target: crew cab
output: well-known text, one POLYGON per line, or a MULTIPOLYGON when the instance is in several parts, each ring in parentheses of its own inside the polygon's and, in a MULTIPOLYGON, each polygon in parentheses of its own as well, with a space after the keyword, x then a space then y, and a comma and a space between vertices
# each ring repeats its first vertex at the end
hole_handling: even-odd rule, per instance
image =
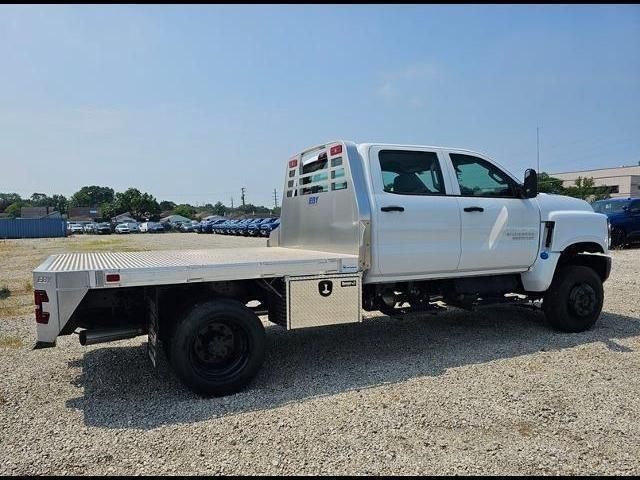
POLYGON ((286 160, 280 226, 271 232, 266 247, 140 252, 76 253, 52 255, 34 270, 37 334, 36 348, 55 346, 57 336, 78 333, 82 346, 148 334, 148 354, 154 366, 162 349, 185 386, 203 395, 225 395, 242 389, 259 371, 265 355, 265 328, 258 314, 266 314, 269 321, 288 330, 363 322, 363 309, 400 317, 408 313, 437 312, 446 305, 470 309, 482 304, 514 302, 540 305, 550 326, 564 332, 581 332, 596 323, 603 305, 603 282, 608 278, 611 266, 607 217, 580 199, 537 193, 537 172, 528 169, 522 182, 484 154, 457 148, 334 141, 307 149, 286 160))

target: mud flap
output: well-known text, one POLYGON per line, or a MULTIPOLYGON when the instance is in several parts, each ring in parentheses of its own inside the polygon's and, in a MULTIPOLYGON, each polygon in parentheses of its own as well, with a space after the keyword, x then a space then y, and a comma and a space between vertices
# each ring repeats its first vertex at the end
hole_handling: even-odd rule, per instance
POLYGON ((147 301, 148 323, 148 338, 147 349, 149 357, 154 368, 157 368, 158 337, 158 330, 159 320, 158 322, 157 294, 154 288, 154 290, 144 293, 147 301))

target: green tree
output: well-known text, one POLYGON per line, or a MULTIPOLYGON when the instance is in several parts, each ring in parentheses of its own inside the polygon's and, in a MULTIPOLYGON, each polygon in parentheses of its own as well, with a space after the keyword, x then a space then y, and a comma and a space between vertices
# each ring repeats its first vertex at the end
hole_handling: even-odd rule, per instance
POLYGON ((121 214, 129 211, 133 217, 139 220, 145 219, 154 215, 160 214, 160 206, 154 197, 147 193, 143 193, 135 188, 130 188, 123 192, 118 192, 115 196, 114 205, 116 214, 121 214))
POLYGON ((30 202, 32 206, 43 207, 53 207, 57 211, 63 214, 67 213, 68 207, 68 201, 64 195, 55 194, 51 197, 43 193, 33 193, 30 198, 30 202))
POLYGON ((34 207, 50 206, 51 199, 52 198, 43 193, 33 193, 30 198, 30 202, 34 207))
POLYGON ((0 212, 4 212, 9 205, 16 203, 20 203, 23 201, 19 194, 15 193, 0 193, 0 212))
POLYGON ((609 198, 609 188, 606 186, 595 186, 595 180, 591 177, 578 177, 575 181, 575 185, 565 188, 565 194, 573 197, 578 198, 592 202, 598 200, 609 198))
POLYGON ((176 208, 176 204, 174 202, 168 201, 161 201, 159 205, 161 211, 168 211, 172 210, 176 208))
POLYGON ((244 214, 266 214, 270 213, 270 209, 263 206, 258 206, 248 203, 249 204, 242 205, 236 208, 236 212, 244 214))
POLYGON ((21 211, 21 207, 20 202, 14 202, 6 208, 5 207, 4 213, 6 213, 12 218, 16 218, 20 217, 21 211))
POLYGON ((114 201, 114 190, 109 187, 94 186, 84 186, 77 192, 73 194, 69 201, 69 207, 81 207, 96 206, 105 203, 110 203, 114 201))
POLYGON ((565 189, 563 186, 563 181, 558 178, 550 176, 547 172, 540 172, 538 175, 538 188, 539 192, 549 193, 554 194, 565 194, 565 189))
POLYGON ((68 211, 68 202, 67 198, 63 195, 59 194, 54 194, 51 198, 52 203, 51 204, 56 210, 62 214, 66 214, 68 211))
POLYGON ((188 204, 183 204, 176 206, 174 210, 173 209, 174 214, 184 216, 184 217, 192 219, 196 213, 196 209, 192 206, 188 204))
POLYGON ((100 209, 103 221, 104 220, 108 220, 116 215, 117 215, 116 210, 114 203, 106 202, 105 202, 100 205, 100 209))
POLYGON ((227 212, 229 210, 222 202, 218 201, 212 208, 211 210, 214 215, 224 216, 227 212))

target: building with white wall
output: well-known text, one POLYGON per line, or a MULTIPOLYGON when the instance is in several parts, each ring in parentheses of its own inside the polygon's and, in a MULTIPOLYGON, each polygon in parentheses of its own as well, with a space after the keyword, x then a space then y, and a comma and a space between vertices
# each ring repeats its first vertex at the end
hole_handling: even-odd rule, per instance
POLYGON ((608 186, 610 189, 610 197, 640 197, 640 164, 635 166, 624 166, 598 169, 578 171, 554 173, 548 175, 563 180, 563 186, 567 187, 575 185, 575 180, 579 177, 593 178, 595 186, 608 186))

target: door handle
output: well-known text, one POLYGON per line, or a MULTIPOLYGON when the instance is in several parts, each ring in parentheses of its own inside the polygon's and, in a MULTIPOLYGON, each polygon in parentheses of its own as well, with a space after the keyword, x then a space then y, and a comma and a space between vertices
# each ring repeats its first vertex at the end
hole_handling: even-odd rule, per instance
POLYGON ((472 206, 474 207, 465 207, 464 210, 466 212, 475 212, 473 211, 479 212, 483 212, 484 210, 484 208, 476 206, 472 206))
POLYGON ((381 211, 385 212, 389 212, 394 211, 402 212, 404 211, 404 207, 400 206, 388 206, 384 207, 381 207, 381 211))

